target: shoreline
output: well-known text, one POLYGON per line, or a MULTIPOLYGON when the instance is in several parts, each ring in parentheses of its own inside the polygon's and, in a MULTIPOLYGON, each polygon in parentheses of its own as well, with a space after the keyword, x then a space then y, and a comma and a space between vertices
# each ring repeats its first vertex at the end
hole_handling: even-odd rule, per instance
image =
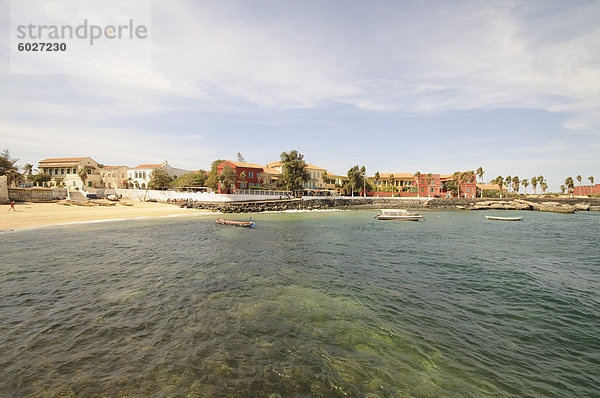
POLYGON ((263 213, 326 211, 360 210, 390 208, 404 208, 416 210, 503 210, 544 211, 562 213, 573 213, 577 211, 600 211, 600 199, 596 198, 555 199, 549 198, 539 198, 534 200, 512 199, 465 199, 454 198, 409 200, 377 198, 348 198, 338 199, 321 198, 317 199, 299 199, 247 202, 197 202, 176 204, 172 203, 134 202, 133 206, 116 205, 112 206, 65 206, 58 202, 43 203, 19 202, 15 204, 15 212, 9 211, 10 205, 0 205, 0 233, 12 232, 44 228, 107 222, 140 220, 231 213, 263 213))
POLYGON ((334 198, 322 197, 318 198, 288 199, 247 202, 190 202, 178 204, 182 207, 214 211, 225 213, 253 213, 271 211, 340 209, 341 210, 364 209, 401 208, 420 210, 430 209, 449 210, 512 210, 545 211, 561 213, 572 213, 576 211, 600 211, 600 198, 540 198, 514 199, 466 198, 371 198, 334 198))
POLYGON ((96 206, 92 207, 82 206, 65 206, 57 202, 45 203, 23 202, 16 202, 14 211, 9 211, 10 205, 0 205, 0 233, 15 231, 31 230, 48 227, 75 225, 106 222, 139 220, 148 219, 203 215, 213 213, 207 210, 182 208, 165 203, 137 202, 132 206, 117 205, 113 206, 96 206))

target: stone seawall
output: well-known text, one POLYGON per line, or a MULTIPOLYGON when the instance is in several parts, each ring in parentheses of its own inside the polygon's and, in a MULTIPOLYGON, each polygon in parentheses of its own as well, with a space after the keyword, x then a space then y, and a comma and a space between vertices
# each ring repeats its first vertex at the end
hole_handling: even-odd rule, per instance
POLYGON ((498 210, 531 210, 548 211, 564 213, 571 213, 575 211, 594 210, 600 210, 600 199, 580 198, 573 199, 551 198, 538 198, 525 200, 499 199, 501 200, 456 198, 424 199, 419 200, 411 199, 354 198, 340 198, 322 199, 300 199, 242 202, 191 202, 180 204, 181 207, 185 207, 230 213, 237 213, 292 210, 345 209, 370 209, 393 208, 420 209, 446 209, 479 210, 491 209, 498 210))

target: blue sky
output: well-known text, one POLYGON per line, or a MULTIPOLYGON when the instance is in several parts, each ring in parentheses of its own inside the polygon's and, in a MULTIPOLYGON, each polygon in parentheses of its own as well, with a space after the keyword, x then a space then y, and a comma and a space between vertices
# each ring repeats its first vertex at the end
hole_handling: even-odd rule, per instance
MULTIPOLYGON (((299 149, 307 161, 342 175, 355 164, 366 165, 368 172, 450 172, 484 167, 486 181, 498 175, 517 175, 523 178, 544 174, 552 190, 557 190, 567 176, 600 176, 600 2, 596 1, 250 1, 160 1, 151 1, 151 64, 127 64, 109 51, 94 55, 93 64, 105 73, 25 74, 9 73, 7 40, 0 42, 0 148, 7 148, 22 162, 36 163, 44 157, 90 156, 104 164, 134 165, 168 160, 173 166, 192 169, 205 168, 216 158, 233 158, 240 151, 249 162, 264 164, 277 159, 282 150, 299 149)), ((8 0, 0 0, 0 37, 9 37, 8 0)), ((64 19, 78 20, 66 9, 64 19)))

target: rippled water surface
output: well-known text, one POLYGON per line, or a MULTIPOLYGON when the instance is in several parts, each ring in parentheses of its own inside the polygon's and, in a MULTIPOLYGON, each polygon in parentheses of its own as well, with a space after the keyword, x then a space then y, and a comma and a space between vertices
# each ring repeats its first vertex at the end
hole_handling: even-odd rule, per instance
MULTIPOLYGON (((264 396, 475 397, 484 396, 585 397, 598 396, 600 389, 600 213, 570 215, 527 212, 523 222, 486 222, 483 212, 428 212, 424 222, 376 221, 371 211, 253 214, 254 230, 217 225, 213 216, 81 225, 0 234, 0 396, 264 396)), ((248 219, 243 214, 231 219, 248 219)))

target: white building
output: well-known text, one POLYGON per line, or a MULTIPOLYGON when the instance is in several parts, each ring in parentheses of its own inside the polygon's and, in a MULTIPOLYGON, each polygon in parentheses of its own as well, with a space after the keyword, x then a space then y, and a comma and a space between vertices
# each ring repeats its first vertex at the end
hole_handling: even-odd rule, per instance
POLYGON ((166 160, 163 164, 143 164, 127 170, 127 181, 136 188, 143 189, 147 188, 152 176, 152 172, 157 169, 162 169, 166 171, 168 175, 176 178, 184 174, 193 173, 193 171, 183 169, 175 168, 169 165, 166 160))

